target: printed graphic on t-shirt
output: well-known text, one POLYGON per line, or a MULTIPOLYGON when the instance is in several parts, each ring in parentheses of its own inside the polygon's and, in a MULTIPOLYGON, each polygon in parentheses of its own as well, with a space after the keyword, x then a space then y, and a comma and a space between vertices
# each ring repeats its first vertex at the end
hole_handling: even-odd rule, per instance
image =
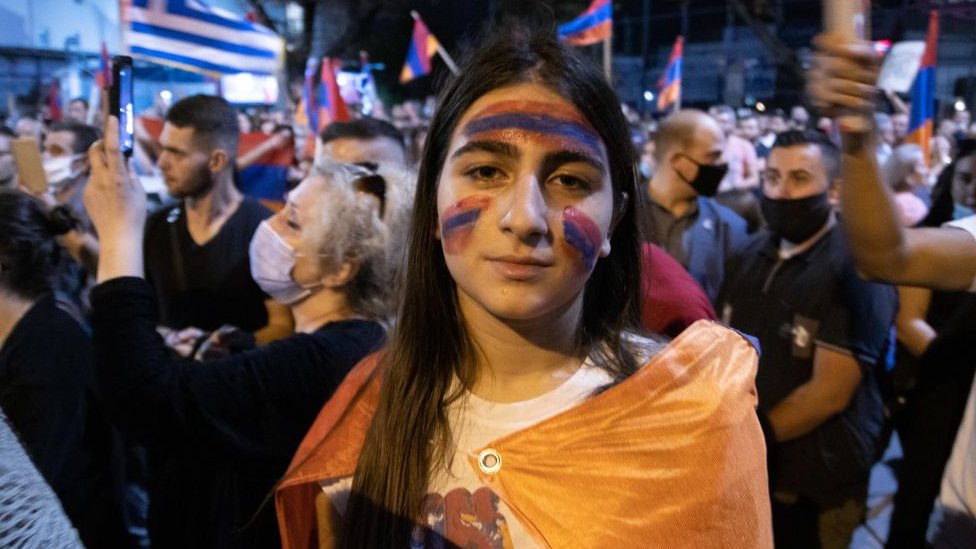
POLYGON ((428 548, 457 547, 465 549, 510 549, 514 547, 506 518, 500 510, 500 498, 487 487, 481 487, 472 492, 465 488, 456 488, 444 494, 432 493, 427 495, 424 502, 424 520, 427 527, 415 529, 412 546, 428 548))

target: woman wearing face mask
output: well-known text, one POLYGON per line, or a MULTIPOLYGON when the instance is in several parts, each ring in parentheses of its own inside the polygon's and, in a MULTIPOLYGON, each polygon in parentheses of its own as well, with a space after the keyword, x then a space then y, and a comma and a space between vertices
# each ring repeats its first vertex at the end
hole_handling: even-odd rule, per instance
POLYGON ((755 350, 745 338, 713 323, 697 323, 665 347, 637 335, 640 277, 634 156, 619 101, 598 70, 547 35, 518 31, 504 32, 477 50, 442 93, 421 163, 400 314, 387 351, 359 365, 325 407, 303 443, 276 495, 284 547, 558 547, 771 546, 761 434, 754 411, 755 350))
POLYGON ((117 149, 117 120, 110 119, 105 141, 90 150, 93 172, 85 200, 103 243, 97 286, 92 293, 93 321, 100 379, 108 403, 126 434, 148 447, 151 456, 149 534, 153 547, 271 547, 279 544, 271 505, 261 506, 317 412, 352 366, 383 342, 393 288, 392 273, 402 251, 400 235, 411 188, 406 173, 378 175, 353 165, 319 165, 288 197, 286 207, 259 227, 251 243, 252 274, 265 292, 291 307, 296 323, 296 335, 250 352, 190 365, 172 361, 161 338, 156 333, 153 294, 143 277, 141 229, 145 196, 138 182, 129 178, 117 149), (200 456, 192 470, 166 468, 168 455, 186 462, 188 456, 200 456))

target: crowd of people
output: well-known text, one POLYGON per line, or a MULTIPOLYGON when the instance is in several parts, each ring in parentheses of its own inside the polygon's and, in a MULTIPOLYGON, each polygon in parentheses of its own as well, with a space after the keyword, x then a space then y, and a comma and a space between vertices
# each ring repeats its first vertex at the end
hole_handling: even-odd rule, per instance
POLYGON ((57 124, 24 115, 0 131, 0 547, 567 547, 630 546, 846 548, 865 517, 869 475, 896 431, 903 451, 887 547, 967 547, 976 543, 976 394, 967 343, 974 334, 976 255, 976 126, 965 109, 948 112, 925 147, 910 142, 905 100, 874 88, 877 61, 861 43, 822 39, 808 85, 809 105, 763 113, 721 105, 644 118, 622 104, 599 70, 550 36, 519 30, 497 35, 470 52, 438 96, 328 125, 315 136, 285 111, 241 111, 213 94, 156 104, 137 124, 138 147, 130 160, 118 151, 118 121, 75 99, 57 124), (25 185, 9 150, 17 138, 32 138, 42 155, 46 190, 25 185), (160 177, 166 192, 148 196, 144 178, 160 177), (840 116, 859 116, 864 123, 845 128, 840 116))

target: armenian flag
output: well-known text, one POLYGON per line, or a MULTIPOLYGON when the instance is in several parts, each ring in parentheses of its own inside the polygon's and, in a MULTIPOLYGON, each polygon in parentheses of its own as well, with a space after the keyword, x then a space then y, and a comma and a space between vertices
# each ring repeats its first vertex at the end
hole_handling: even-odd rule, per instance
POLYGON ((348 108, 340 93, 335 72, 341 65, 340 60, 323 57, 321 68, 321 86, 318 101, 318 132, 332 122, 342 122, 351 120, 348 108))
POLYGON ((680 109, 683 53, 683 36, 678 36, 674 44, 667 66, 658 83, 659 91, 657 106, 658 110, 662 111, 672 106, 680 109))
POLYGON ((936 77, 935 72, 939 27, 938 13, 931 11, 927 39, 919 70, 914 81, 910 92, 911 100, 911 108, 908 133, 905 139, 905 143, 915 143, 923 149, 925 161, 929 162, 930 143, 933 133, 935 110, 935 95, 936 77))
POLYGON ((441 47, 439 42, 430 32, 422 20, 416 12, 411 12, 414 19, 413 32, 406 59, 400 75, 400 82, 404 83, 427 74, 431 72, 431 60, 441 47))
POLYGON ((105 89, 110 87, 112 83, 112 64, 107 49, 106 43, 102 41, 100 51, 99 68, 95 75, 95 82, 97 87, 100 88, 105 89))
POLYGON ((594 44, 609 39, 612 33, 612 2, 608 0, 594 0, 585 12, 572 21, 559 26, 558 31, 558 40, 574 45, 580 46, 594 44))

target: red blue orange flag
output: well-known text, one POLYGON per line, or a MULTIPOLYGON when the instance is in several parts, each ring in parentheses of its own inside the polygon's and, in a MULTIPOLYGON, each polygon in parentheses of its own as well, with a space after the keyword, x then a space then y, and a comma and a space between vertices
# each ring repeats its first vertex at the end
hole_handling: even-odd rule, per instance
POLYGON ((561 41, 578 46, 594 44, 609 39, 612 33, 612 2, 608 0, 594 0, 585 12, 571 21, 558 27, 558 37, 561 41))
POLYGON ((339 60, 334 60, 323 56, 321 70, 321 86, 318 104, 318 132, 332 122, 344 122, 350 120, 349 110, 340 92, 335 72, 340 66, 339 60))
POLYGON ((105 89, 110 87, 112 83, 112 68, 111 63, 107 49, 106 43, 103 41, 101 44, 100 53, 99 68, 95 75, 95 82, 97 87, 105 89))
POLYGON ((299 119, 307 125, 312 134, 316 134, 319 128, 318 119, 318 112, 315 97, 316 74, 318 63, 316 58, 310 57, 307 61, 304 76, 301 101, 301 107, 296 114, 296 118, 299 119))
POLYGON ((674 44, 667 66, 658 83, 659 91, 657 106, 658 110, 662 111, 672 106, 680 109, 683 53, 683 36, 678 36, 674 44))
POLYGON ((939 27, 938 13, 931 10, 926 44, 918 72, 913 83, 910 93, 911 99, 911 109, 908 133, 905 139, 905 143, 914 143, 923 148, 925 161, 929 162, 930 143, 933 133, 935 110, 935 95, 936 77, 935 72, 939 27))
POLYGON ((430 32, 418 14, 412 13, 414 20, 413 32, 406 59, 400 75, 400 82, 404 83, 427 74, 431 72, 431 60, 441 47, 439 42, 430 32))

